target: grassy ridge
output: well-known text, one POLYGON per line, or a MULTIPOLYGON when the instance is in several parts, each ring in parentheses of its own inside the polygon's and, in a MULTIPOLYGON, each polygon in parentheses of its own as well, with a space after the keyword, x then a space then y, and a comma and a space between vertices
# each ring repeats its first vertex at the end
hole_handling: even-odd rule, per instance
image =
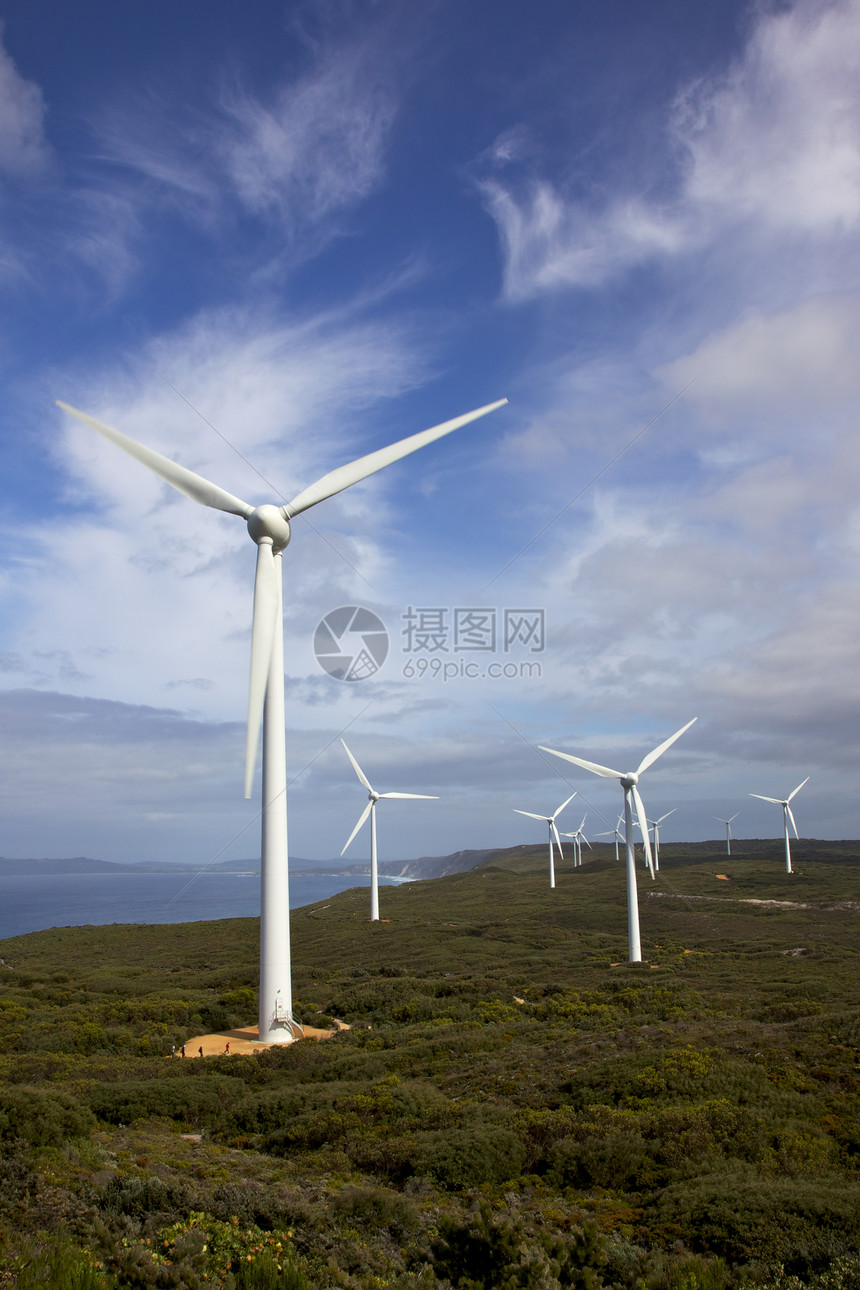
POLYGON ((598 848, 580 871, 560 864, 557 889, 549 891, 544 846, 499 852, 477 871, 381 892, 383 923, 368 923, 368 890, 359 888, 293 914, 294 991, 298 1016, 312 1025, 338 1015, 354 1028, 323 1044, 310 1041, 260 1055, 184 1061, 163 1056, 189 1035, 249 1023, 255 1016, 257 925, 255 919, 159 926, 57 929, 0 942, 0 1142, 1 1285, 137 1286, 504 1287, 728 1288, 753 1285, 848 1290, 860 1286, 860 1100, 856 1085, 860 1020, 858 851, 854 843, 800 844, 790 878, 776 843, 740 843, 730 860, 721 844, 663 846, 657 882, 639 870, 644 965, 626 964, 626 880, 612 848, 598 848))

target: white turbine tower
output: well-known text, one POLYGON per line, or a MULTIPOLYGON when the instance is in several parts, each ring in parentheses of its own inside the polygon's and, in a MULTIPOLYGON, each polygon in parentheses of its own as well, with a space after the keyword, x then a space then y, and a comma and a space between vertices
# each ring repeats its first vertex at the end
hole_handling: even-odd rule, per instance
POLYGON ((263 728, 259 1040, 270 1043, 291 1043, 298 1028, 292 1017, 288 877, 283 642, 282 555, 291 537, 290 522, 295 516, 422 447, 508 402, 504 398, 362 457, 323 476, 285 505, 250 505, 211 482, 114 429, 58 400, 59 406, 112 442, 183 494, 202 505, 242 517, 257 548, 253 611, 245 780, 245 797, 251 794, 261 723, 263 728))
POLYGON ((515 812, 534 819, 546 822, 548 826, 549 842, 549 859, 550 889, 555 888, 555 872, 553 844, 557 845, 560 857, 564 858, 558 831, 555 821, 562 811, 577 794, 575 792, 559 806, 553 815, 548 817, 524 811, 514 808, 515 812))
POLYGON ((616 863, 619 863, 619 841, 624 837, 620 832, 620 825, 624 815, 619 815, 615 828, 598 834, 595 836, 614 836, 615 848, 615 853, 616 863))
POLYGON ((635 867, 632 805, 635 805, 639 823, 642 832, 647 862, 653 880, 654 871, 645 809, 637 788, 639 778, 698 718, 694 718, 645 757, 634 772, 620 772, 566 753, 541 746, 541 750, 552 754, 590 771, 602 777, 619 779, 624 792, 625 835, 628 907, 628 931, 629 961, 641 962, 641 948, 635 867))
POLYGON ((731 857, 731 844, 732 838, 731 827, 731 823, 736 819, 740 812, 738 812, 728 819, 724 819, 721 817, 714 817, 717 821, 725 824, 726 828, 726 835, 727 855, 731 857))
POLYGON ((757 794, 749 794, 749 795, 783 807, 786 868, 787 873, 792 874, 789 833, 789 821, 795 833, 795 838, 799 840, 799 836, 790 806, 790 802, 810 778, 808 777, 791 792, 786 799, 777 799, 757 794))
POLYGON ((655 821, 646 821, 654 829, 654 865, 655 871, 659 871, 659 828, 662 823, 666 819, 678 809, 674 808, 655 821))
POLYGON ((371 825, 371 921, 379 921, 377 845, 376 822, 376 803, 383 799, 438 800, 437 795, 428 795, 397 792, 379 793, 375 791, 343 739, 340 739, 361 784, 368 790, 369 800, 341 853, 343 855, 369 816, 371 825))

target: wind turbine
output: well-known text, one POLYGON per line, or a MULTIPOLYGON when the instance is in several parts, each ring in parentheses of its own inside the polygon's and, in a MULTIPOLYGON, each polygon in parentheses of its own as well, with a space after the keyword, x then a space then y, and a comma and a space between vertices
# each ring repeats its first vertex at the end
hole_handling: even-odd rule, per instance
POLYGON ((615 853, 616 863, 619 863, 619 841, 623 836, 620 832, 620 825, 624 815, 619 815, 615 828, 596 835, 597 837, 604 836, 614 836, 615 848, 615 853))
POLYGON ((808 777, 793 790, 786 799, 777 799, 756 794, 749 795, 783 807, 784 817, 784 825, 786 872, 792 874, 792 869, 790 852, 789 829, 789 821, 795 833, 795 838, 799 840, 799 836, 796 825, 789 803, 810 778, 808 777))
POLYGON ((727 820, 720 817, 713 817, 719 822, 726 824, 726 833, 727 855, 731 856, 731 843, 732 837, 730 825, 737 817, 740 812, 738 812, 727 820))
POLYGON ((572 839, 574 843, 574 867, 581 867, 582 863, 582 841, 591 849, 591 845, 585 836, 583 831, 585 821, 587 817, 587 812, 583 817, 580 826, 575 832, 569 833, 562 835, 572 839))
POLYGON ((541 750, 573 763, 602 777, 619 779, 624 792, 624 802, 627 880, 629 962, 641 962, 641 951, 637 889, 635 867, 632 804, 635 806, 643 838, 647 862, 653 880, 654 871, 645 809, 637 788, 639 778, 698 718, 694 718, 645 757, 634 772, 619 772, 563 752, 541 746, 541 750))
POLYGON ((341 853, 343 855, 370 815, 371 827, 371 921, 379 921, 378 880, 376 818, 376 804, 381 799, 413 799, 438 800, 438 796, 398 792, 376 793, 343 739, 340 739, 361 784, 368 790, 369 800, 341 853))
POLYGON ((646 821, 654 829, 654 867, 655 871, 659 871, 659 827, 663 822, 666 819, 678 809, 674 808, 655 821, 646 821))
POLYGON ((560 857, 564 859, 560 838, 555 821, 562 811, 577 794, 575 792, 559 806, 552 816, 547 817, 513 808, 515 812, 537 820, 545 821, 548 825, 549 843, 549 860, 550 888, 555 889, 555 872, 553 842, 557 845, 560 857))
POLYGON ((282 555, 291 537, 290 521, 297 515, 424 446, 507 403, 504 398, 364 456, 321 477, 284 506, 266 504, 255 508, 209 481, 129 437, 58 400, 58 405, 119 447, 187 497, 203 505, 243 518, 257 550, 253 608, 250 676, 245 771, 245 797, 251 795, 261 723, 263 727, 259 1041, 270 1043, 290 1043, 301 1030, 292 1017, 288 874, 283 641, 282 555))

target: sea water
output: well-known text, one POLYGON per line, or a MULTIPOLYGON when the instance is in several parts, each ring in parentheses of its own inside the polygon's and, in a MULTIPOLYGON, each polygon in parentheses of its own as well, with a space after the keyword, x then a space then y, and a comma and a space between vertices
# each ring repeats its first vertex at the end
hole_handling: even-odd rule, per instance
MULTIPOLYGON (((199 877, 186 873, 101 873, 93 874, 17 875, 0 877, 0 939, 48 928, 119 923, 140 924, 173 923, 260 916, 260 875, 202 873, 199 877)), ((290 907, 296 908, 329 898, 350 887, 369 886, 369 876, 324 874, 297 874, 290 877, 290 907)), ((380 885, 391 885, 390 880, 380 879, 380 885)))

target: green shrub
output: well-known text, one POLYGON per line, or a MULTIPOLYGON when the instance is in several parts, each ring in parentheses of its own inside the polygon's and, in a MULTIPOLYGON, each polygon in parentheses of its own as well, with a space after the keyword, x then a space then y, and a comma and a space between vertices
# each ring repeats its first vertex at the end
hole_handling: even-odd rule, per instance
POLYGON ((93 1126, 93 1116, 87 1107, 82 1106, 71 1096, 61 1093, 14 1087, 0 1091, 0 1140, 8 1141, 21 1139, 34 1146, 57 1145, 71 1138, 87 1136, 93 1126))
POLYGON ((93 1255, 80 1250, 64 1241, 58 1241, 49 1248, 21 1254, 8 1265, 6 1271, 13 1273, 16 1290, 73 1290, 107 1290, 109 1283, 99 1261, 93 1255))
POLYGON ((860 1183, 846 1179, 788 1178, 762 1177, 749 1168, 735 1167, 731 1172, 708 1174, 666 1188, 648 1207, 653 1225, 668 1237, 681 1235, 696 1251, 720 1255, 734 1265, 758 1261, 773 1266, 782 1265, 791 1273, 805 1276, 830 1264, 836 1258, 856 1252, 860 1242, 860 1183))
POLYGON ((187 1126, 214 1125, 224 1117, 227 1108, 245 1089, 241 1081, 224 1076, 208 1074, 194 1078, 176 1078, 97 1085, 88 1090, 88 1101, 98 1119, 111 1124, 128 1124, 135 1120, 158 1116, 177 1121, 187 1126))
POLYGON ((417 1207, 409 1200, 397 1192, 379 1187, 365 1186, 349 1186, 335 1197, 331 1207, 335 1218, 346 1225, 378 1231, 386 1229, 399 1240, 415 1229, 419 1221, 417 1207))
POLYGON ((519 1176, 526 1158, 525 1148, 517 1136, 507 1128, 479 1124, 419 1134, 416 1171, 430 1176, 443 1186, 454 1189, 473 1188, 485 1183, 498 1184, 519 1176))
POLYGON ((105 1213, 117 1215, 121 1214, 136 1218, 145 1218, 154 1214, 173 1218, 176 1214, 189 1212, 193 1205, 192 1193, 185 1184, 172 1180, 168 1182, 156 1176, 115 1176, 109 1180, 99 1198, 99 1206, 105 1213))

